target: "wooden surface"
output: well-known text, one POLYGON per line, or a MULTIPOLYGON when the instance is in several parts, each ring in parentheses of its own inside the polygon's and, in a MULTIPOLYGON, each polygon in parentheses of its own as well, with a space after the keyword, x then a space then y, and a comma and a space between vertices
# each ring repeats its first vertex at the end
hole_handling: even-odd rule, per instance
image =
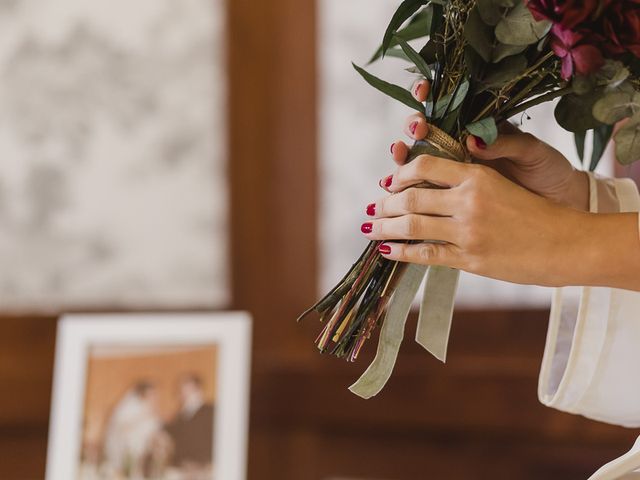
MULTIPOLYGON (((318 355, 312 344, 319 327, 313 318, 299 327, 293 318, 315 299, 317 288, 317 208, 315 12, 313 2, 296 0, 236 0, 229 2, 230 154, 232 274, 233 308, 249 310, 255 317, 249 464, 249 480, 325 480, 333 477, 376 480, 461 479, 584 479, 600 465, 630 448, 635 433, 546 409, 536 401, 537 378, 546 330, 546 312, 456 312, 449 363, 444 367, 409 341, 405 342, 394 377, 380 397, 364 402, 346 390, 364 369, 373 352, 371 344, 357 365, 318 355)), ((43 479, 55 333, 55 317, 0 317, 0 480, 43 479)))

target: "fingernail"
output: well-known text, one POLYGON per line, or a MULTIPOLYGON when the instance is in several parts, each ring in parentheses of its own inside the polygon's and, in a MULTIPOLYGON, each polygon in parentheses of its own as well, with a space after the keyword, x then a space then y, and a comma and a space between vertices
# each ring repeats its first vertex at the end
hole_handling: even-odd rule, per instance
POLYGON ((393 180, 393 175, 390 175, 383 180, 383 184, 385 188, 389 188, 392 184, 393 180))
POLYGON ((362 224, 361 229, 362 233, 366 234, 370 234, 372 232, 373 224, 368 222, 369 223, 366 223, 362 224))
POLYGON ((415 121, 414 122, 410 124, 409 129, 412 135, 414 135, 418 125, 418 123, 419 122, 415 121))
POLYGON ((390 148, 391 153, 393 156, 395 145, 397 144, 393 143, 390 148))
POLYGON ((384 255, 388 255, 391 254, 391 248, 389 245, 385 244, 381 244, 378 248, 379 252, 384 255))
POLYGON ((368 216, 372 216, 372 217, 376 215, 376 204, 374 203, 370 204, 369 204, 366 209, 366 213, 368 216))
POLYGON ((487 144, 486 143, 482 138, 475 136, 474 135, 474 140, 477 147, 478 148, 483 150, 487 148, 487 144))
POLYGON ((415 88, 414 93, 415 96, 419 96, 418 95, 421 89, 422 85, 422 83, 418 83, 415 88))

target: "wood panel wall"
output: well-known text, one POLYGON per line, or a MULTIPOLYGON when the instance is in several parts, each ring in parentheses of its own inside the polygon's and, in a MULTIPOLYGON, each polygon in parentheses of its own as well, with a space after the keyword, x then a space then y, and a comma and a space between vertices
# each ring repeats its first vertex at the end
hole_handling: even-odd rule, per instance
MULTIPOLYGON (((636 433, 546 409, 536 401, 536 382, 545 336, 547 311, 508 311, 456 312, 449 364, 441 365, 407 340, 394 375, 383 395, 369 401, 360 400, 345 390, 371 360, 373 344, 355 366, 316 354, 312 344, 319 327, 312 319, 300 327, 293 322, 297 314, 315 299, 317 288, 317 206, 315 7, 312 1, 288 0, 234 0, 229 2, 230 156, 229 180, 232 188, 231 245, 233 308, 250 310, 255 317, 249 462, 249 480, 321 480, 339 478, 388 480, 457 479, 584 479, 603 463, 628 449, 636 433)), ((52 317, 0 317, 0 480, 43 479, 56 319, 52 317)))

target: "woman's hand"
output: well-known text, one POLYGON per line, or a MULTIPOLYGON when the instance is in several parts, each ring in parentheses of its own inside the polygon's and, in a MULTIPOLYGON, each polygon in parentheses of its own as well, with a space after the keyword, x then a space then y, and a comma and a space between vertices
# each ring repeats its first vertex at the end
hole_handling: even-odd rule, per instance
POLYGON ((391 260, 432 265, 445 265, 485 276, 518 283, 546 285, 566 285, 572 282, 572 270, 577 262, 571 253, 584 252, 582 245, 590 239, 585 237, 584 224, 589 214, 565 207, 534 194, 510 181, 491 168, 481 165, 460 163, 427 155, 421 155, 411 162, 398 168, 394 175, 384 180, 386 187, 392 194, 370 205, 366 210, 374 219, 362 225, 362 231, 369 239, 385 241, 379 248, 383 256, 391 260), (426 181, 445 187, 441 190, 411 187, 426 181), (392 240, 433 241, 429 243, 397 243, 392 240))
MULTIPOLYGON (((506 123, 500 127, 501 133, 494 144, 487 146, 481 139, 471 136, 467 138, 467 147, 476 162, 490 166, 508 178, 529 190, 551 200, 582 210, 588 211, 589 203, 589 194, 588 179, 585 173, 575 170, 570 163, 561 153, 532 135, 521 132, 510 124, 506 123)), ((405 133, 413 140, 423 139, 427 134, 429 126, 424 116, 420 114, 409 116, 405 126, 405 133)), ((406 162, 410 147, 402 141, 396 141, 391 148, 394 160, 397 164, 402 165, 406 162)), ((430 86, 428 81, 422 80, 415 83, 412 89, 413 96, 419 101, 424 102, 428 97, 430 86)))
POLYGON ((374 218, 362 226, 362 231, 369 239, 383 241, 379 248, 381 254, 391 260, 431 265, 444 265, 484 276, 517 283, 551 286, 581 285, 588 286, 606 286, 640 291, 640 246, 637 214, 591 214, 567 207, 534 194, 509 180, 485 165, 465 164, 423 154, 407 165, 399 167, 394 175, 382 180, 392 194, 367 207, 367 213, 374 218), (439 189, 413 187, 425 181, 444 187, 439 189), (421 243, 400 243, 393 240, 417 241, 421 243))

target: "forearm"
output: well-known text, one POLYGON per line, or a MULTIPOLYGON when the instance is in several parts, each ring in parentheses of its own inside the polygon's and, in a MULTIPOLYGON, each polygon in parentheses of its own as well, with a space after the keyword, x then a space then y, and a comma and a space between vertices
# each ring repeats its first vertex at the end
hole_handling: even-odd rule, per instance
POLYGON ((576 285, 609 287, 640 291, 640 240, 637 213, 620 213, 616 214, 584 214, 584 219, 580 228, 576 233, 575 245, 566 245, 566 250, 570 258, 570 264, 566 265, 570 272, 567 284, 576 285))

